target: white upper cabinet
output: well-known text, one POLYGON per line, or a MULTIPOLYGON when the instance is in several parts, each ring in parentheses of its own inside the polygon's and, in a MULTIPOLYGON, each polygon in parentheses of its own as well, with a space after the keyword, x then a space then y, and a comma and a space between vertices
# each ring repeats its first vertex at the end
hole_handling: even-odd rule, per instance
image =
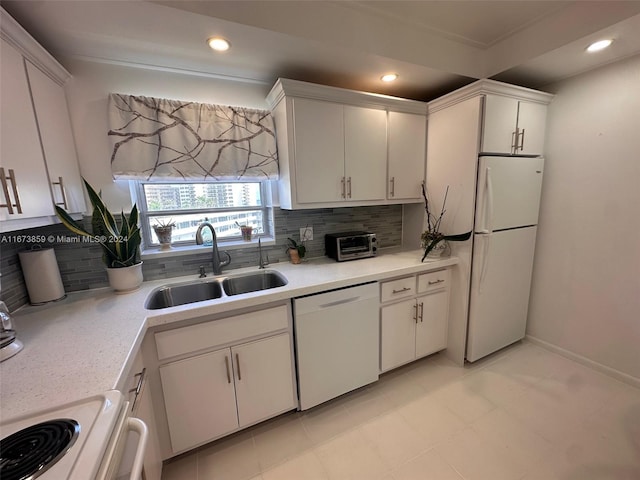
POLYGON ((2 39, 0 54, 0 129, 1 133, 0 152, 0 171, 2 186, 0 194, 0 218, 3 232, 8 221, 25 219, 33 217, 53 215, 54 211, 50 196, 48 179, 38 134, 36 121, 34 117, 24 63, 22 55, 7 42, 2 39))
POLYGON ((298 202, 305 203, 313 203, 342 200, 344 171, 344 155, 343 110, 342 105, 328 102, 304 99, 293 99, 296 168, 295 173, 295 183, 298 202))
POLYGON ((51 185, 52 194, 54 203, 62 207, 69 213, 82 213, 85 209, 82 181, 79 171, 75 147, 64 90, 62 86, 52 80, 28 60, 26 63, 36 119, 38 124, 43 151, 51 185))
POLYGON ((484 101, 484 116, 481 152, 488 153, 496 153, 522 155, 539 155, 543 154, 547 104, 528 101, 513 97, 491 94, 486 94, 484 101))
POLYGON ((344 105, 344 127, 346 195, 347 200, 361 201, 366 200, 384 200, 386 191, 387 137, 387 111, 381 110, 344 105))
POLYGON ((279 190, 281 208, 292 209, 421 202, 420 183, 424 179, 426 130, 426 103, 329 87, 284 79, 279 79, 267 98, 275 119, 280 171, 279 190))
POLYGON ((388 116, 389 134, 389 145, 388 156, 389 178, 388 199, 421 199, 421 186, 425 176, 426 144, 426 116, 396 112, 389 112, 388 116))
POLYGON ((81 213, 85 210, 84 198, 63 84, 71 76, 31 36, 4 11, 0 10, 2 34, 0 80, 0 125, 2 142, 0 148, 0 221, 0 231, 6 232, 56 223, 54 205, 58 204, 72 214, 81 213))

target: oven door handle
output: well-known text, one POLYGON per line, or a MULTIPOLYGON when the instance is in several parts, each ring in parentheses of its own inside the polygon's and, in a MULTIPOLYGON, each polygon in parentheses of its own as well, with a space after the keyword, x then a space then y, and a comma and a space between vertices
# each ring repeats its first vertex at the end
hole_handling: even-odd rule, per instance
POLYGON ((140 480, 142 473, 145 452, 148 439, 148 429, 145 423, 138 418, 132 417, 127 418, 126 429, 138 433, 139 439, 133 464, 129 479, 132 480, 140 480))

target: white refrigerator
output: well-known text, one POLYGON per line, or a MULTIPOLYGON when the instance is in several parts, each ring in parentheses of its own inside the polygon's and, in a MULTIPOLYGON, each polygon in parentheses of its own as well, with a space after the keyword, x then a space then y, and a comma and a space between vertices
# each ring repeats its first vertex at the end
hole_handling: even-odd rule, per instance
POLYGON ((473 362, 523 338, 525 333, 537 227, 544 161, 542 157, 480 156, 479 160, 474 231, 466 354, 467 361, 473 362))

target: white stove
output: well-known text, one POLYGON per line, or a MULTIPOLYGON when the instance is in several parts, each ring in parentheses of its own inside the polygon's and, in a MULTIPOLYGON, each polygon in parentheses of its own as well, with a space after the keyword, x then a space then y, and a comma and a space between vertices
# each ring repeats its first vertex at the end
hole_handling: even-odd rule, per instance
POLYGON ((116 477, 119 451, 125 442, 122 438, 128 429, 138 429, 143 452, 146 439, 146 427, 139 419, 128 418, 128 403, 119 391, 109 391, 104 394, 45 410, 6 420, 0 423, 0 437, 3 443, 0 462, 0 476, 3 480, 13 478, 12 470, 19 471, 17 457, 24 456, 28 463, 34 464, 37 471, 26 476, 15 473, 17 479, 24 478, 43 480, 80 480, 110 478, 116 477), (36 452, 34 447, 36 443, 47 443, 41 440, 50 433, 27 432, 32 437, 26 440, 26 447, 6 448, 10 441, 24 434, 24 429, 43 423, 50 424, 57 419, 59 424, 76 425, 77 437, 69 441, 69 446, 63 447, 60 455, 48 464, 43 465, 32 459, 36 452))

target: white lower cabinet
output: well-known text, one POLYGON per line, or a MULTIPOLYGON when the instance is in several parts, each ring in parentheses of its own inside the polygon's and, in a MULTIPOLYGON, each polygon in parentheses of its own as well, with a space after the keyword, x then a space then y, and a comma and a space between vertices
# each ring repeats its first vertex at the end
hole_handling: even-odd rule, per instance
MULTIPOLYGON (((291 337, 289 331, 250 341, 236 340, 236 344, 224 348, 161 365, 159 369, 171 445, 174 454, 180 453, 245 427, 295 408, 296 404, 291 337)), ((170 334, 173 339, 183 336, 186 341, 189 336, 201 333, 203 328, 221 328, 228 331, 223 319, 182 329, 175 332, 163 332, 156 340, 159 346, 163 343, 162 334, 170 334)), ((252 328, 260 328, 263 324, 259 319, 279 314, 284 307, 248 314, 246 320, 252 328)), ((231 318, 243 323, 241 315, 231 318)), ((189 339, 187 344, 194 344, 189 339)))
POLYGON ((449 301, 449 270, 439 270, 382 283, 381 332, 381 346, 380 371, 384 372, 446 348, 447 344, 447 336, 449 301), (399 291, 400 284, 412 297, 405 300, 384 304, 390 297, 385 295, 386 291, 399 291))
MULTIPOLYGON (((141 354, 138 354, 135 359, 134 364, 128 377, 127 383, 123 389, 123 393, 127 394, 132 416, 141 419, 147 426, 149 434, 143 462, 143 471, 145 480, 161 480, 162 466, 162 458, 157 427, 155 419, 153 400, 149 386, 148 370, 145 368, 143 359, 141 354)), ((132 450, 126 448, 125 455, 128 455, 128 461, 121 462, 125 465, 132 465, 134 458, 132 450)), ((128 472, 120 472, 117 478, 121 478, 120 473, 126 473, 128 478, 128 472)))
POLYGON ((159 367, 173 452, 183 451, 212 439, 219 437, 238 428, 235 392, 231 368, 231 353, 229 348, 172 363, 159 367))

